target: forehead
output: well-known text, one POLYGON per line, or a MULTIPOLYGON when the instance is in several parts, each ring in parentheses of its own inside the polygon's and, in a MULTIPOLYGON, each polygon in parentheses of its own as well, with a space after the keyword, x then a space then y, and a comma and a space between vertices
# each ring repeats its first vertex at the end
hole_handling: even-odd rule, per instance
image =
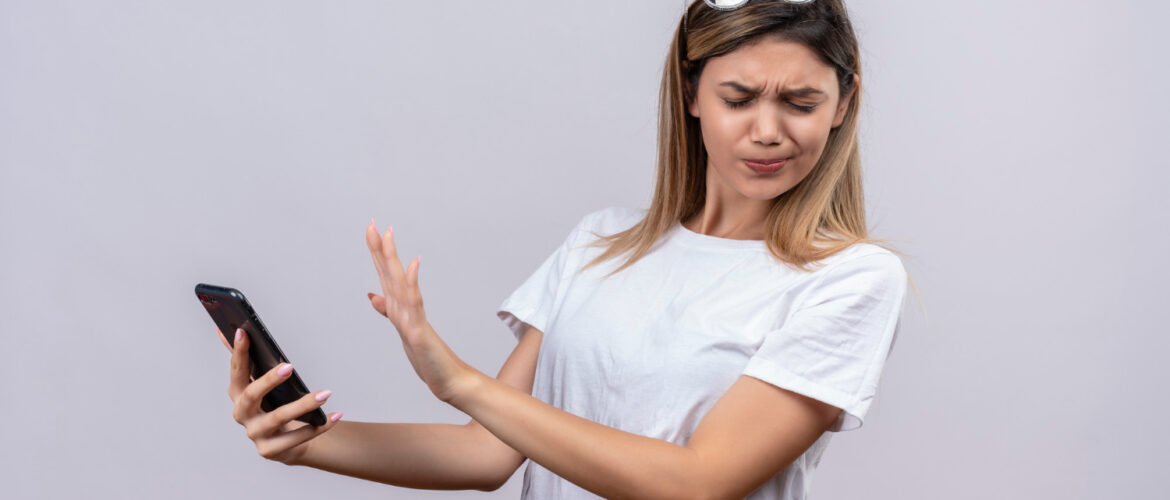
POLYGON ((795 42, 770 39, 765 39, 738 48, 734 51, 708 60, 703 71, 702 79, 714 86, 729 80, 754 88, 763 88, 765 93, 774 93, 780 90, 810 87, 824 91, 829 95, 836 95, 836 77, 834 69, 820 60, 812 50, 803 44, 795 42))

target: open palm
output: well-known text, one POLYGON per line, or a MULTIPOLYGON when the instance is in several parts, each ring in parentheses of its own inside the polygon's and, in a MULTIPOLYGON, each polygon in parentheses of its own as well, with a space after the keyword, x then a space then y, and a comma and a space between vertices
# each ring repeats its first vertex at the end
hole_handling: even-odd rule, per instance
POLYGON ((442 340, 427 320, 418 281, 418 272, 421 258, 415 258, 405 270, 397 255, 392 226, 383 234, 379 234, 375 223, 372 219, 366 233, 366 239, 381 285, 383 296, 372 293, 367 294, 374 309, 391 321, 399 333, 406 354, 416 372, 438 398, 448 402, 455 396, 459 385, 474 369, 460 360, 442 340))

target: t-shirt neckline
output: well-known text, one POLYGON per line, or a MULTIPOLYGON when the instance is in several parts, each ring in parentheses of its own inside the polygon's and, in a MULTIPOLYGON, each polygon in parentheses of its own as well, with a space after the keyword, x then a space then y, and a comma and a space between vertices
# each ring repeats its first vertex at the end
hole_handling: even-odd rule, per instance
POLYGON ((739 240, 719 237, 697 233, 687 228, 680 222, 676 222, 672 231, 678 239, 686 244, 703 248, 720 249, 746 249, 767 250, 767 245, 765 240, 739 240))

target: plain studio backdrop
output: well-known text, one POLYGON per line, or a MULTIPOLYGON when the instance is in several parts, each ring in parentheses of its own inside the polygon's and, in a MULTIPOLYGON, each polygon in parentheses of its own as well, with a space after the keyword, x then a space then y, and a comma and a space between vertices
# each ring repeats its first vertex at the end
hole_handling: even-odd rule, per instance
MULTIPOLYGON (((405 489, 264 460, 232 417, 227 388, 229 355, 191 289, 198 281, 237 287, 247 294, 311 388, 335 391, 325 408, 353 421, 465 423, 467 416, 433 398, 407 362, 394 326, 372 310, 364 294, 379 288, 363 235, 370 218, 395 226, 403 261, 423 254, 420 279, 431 322, 460 357, 493 376, 517 341, 494 314, 497 306, 551 253, 584 213, 608 206, 647 207, 653 187, 658 87, 667 46, 682 9, 682 0, 351 2, 2 0, 0 6, 0 364, 5 422, 0 428, 0 498, 518 498, 524 467, 495 493, 405 489)), ((1159 495, 1169 440, 1160 419, 1170 411, 1164 365, 1170 334, 1156 314, 1167 297, 1167 128, 1166 2, 1064 0, 956 2, 848 1, 863 51, 863 158, 870 229, 909 255, 904 261, 922 296, 909 294, 898 340, 864 428, 836 436, 814 478, 814 499, 1150 498, 1159 495)))

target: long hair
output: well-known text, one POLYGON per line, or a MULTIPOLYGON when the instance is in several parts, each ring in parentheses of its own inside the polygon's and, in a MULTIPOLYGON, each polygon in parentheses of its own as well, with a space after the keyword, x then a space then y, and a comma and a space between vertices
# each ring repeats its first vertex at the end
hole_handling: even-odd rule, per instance
MULTIPOLYGON (((700 0, 690 3, 677 27, 666 58, 659 96, 657 178, 651 204, 644 218, 623 232, 600 236, 592 245, 607 249, 584 266, 583 270, 632 251, 624 263, 606 276, 617 273, 639 260, 674 225, 696 214, 705 204, 707 156, 698 119, 687 113, 687 103, 695 95, 702 70, 708 60, 764 38, 796 42, 809 47, 824 62, 835 69, 841 97, 853 92, 854 76, 861 73, 859 45, 842 0, 817 0, 799 5, 777 0, 753 0, 736 10, 722 11, 708 7, 700 0)), ((857 243, 872 243, 902 256, 900 251, 882 244, 885 240, 868 238, 858 141, 858 115, 862 97, 860 89, 852 93, 843 123, 830 131, 824 153, 809 174, 797 185, 775 198, 765 221, 765 239, 769 250, 780 262, 808 273, 814 264, 857 243)))

